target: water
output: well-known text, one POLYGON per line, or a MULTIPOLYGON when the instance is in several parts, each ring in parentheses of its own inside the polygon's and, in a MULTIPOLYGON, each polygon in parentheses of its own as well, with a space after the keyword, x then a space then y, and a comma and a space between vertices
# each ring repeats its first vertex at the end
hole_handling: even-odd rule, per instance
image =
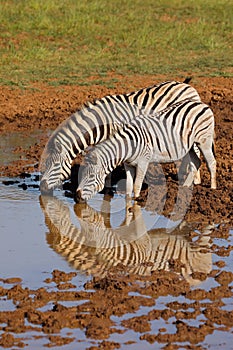
MULTIPOLYGON (((24 285, 30 288, 38 288, 44 285, 44 280, 51 275, 53 269, 58 268, 67 272, 72 270, 67 263, 49 247, 45 239, 47 228, 44 221, 44 217, 39 204, 39 190, 31 189, 25 191, 15 186, 7 186, 3 185, 0 179, 0 235, 1 239, 0 252, 0 270, 1 278, 18 277, 22 278, 24 285)), ((83 275, 80 275, 80 285, 85 279, 83 275)))
MULTIPOLYGON (((62 246, 62 238, 70 238, 71 231, 77 245, 85 239, 85 244, 81 244, 83 252, 89 253, 93 266, 82 270, 90 274, 95 268, 95 262, 93 263, 93 248, 100 248, 107 249, 143 239, 144 241, 148 239, 148 230, 158 229, 161 234, 160 240, 162 241, 166 232, 177 226, 179 222, 172 222, 164 217, 157 214, 153 215, 137 206, 134 212, 130 214, 129 223, 124 223, 125 217, 125 205, 124 198, 119 196, 111 203, 104 201, 102 195, 97 195, 94 200, 90 201, 90 205, 85 206, 74 205, 73 200, 63 196, 60 191, 55 192, 55 197, 40 197, 39 190, 28 187, 26 192, 15 184, 6 186, 2 183, 10 179, 0 178, 0 233, 1 237, 0 254, 0 266, 1 278, 21 276, 24 284, 31 288, 39 288, 54 268, 68 272, 72 270, 72 266, 77 268, 77 262, 73 261, 67 264, 66 259, 56 253, 60 248, 52 243, 56 240, 54 230, 58 234, 54 227, 60 232, 62 246), (112 212, 110 224, 113 229, 108 229, 108 211, 112 212), (112 235, 111 247, 106 237, 108 234, 112 235), (49 219, 46 226, 45 218, 49 219), (98 210, 102 209, 102 213, 98 210), (99 226, 96 228, 97 222, 99 226)), ((84 282, 85 274, 80 274, 80 283, 84 282)), ((99 264, 102 258, 100 253, 96 258, 99 264)), ((30 186, 31 179, 23 181, 30 186)), ((21 183, 23 179, 14 179, 21 183)), ((109 266, 118 263, 113 261, 109 266)))
MULTIPOLYGON (((213 264, 219 260, 223 260, 226 264, 224 271, 232 271, 232 254, 223 258, 211 253, 209 249, 212 243, 210 235, 215 225, 206 225, 200 233, 200 238, 195 242, 191 241, 188 234, 193 227, 184 222, 172 221, 165 217, 148 211, 132 203, 126 203, 123 195, 117 195, 110 201, 104 200, 102 195, 98 195, 86 205, 74 205, 73 200, 65 197, 61 191, 55 191, 55 197, 41 197, 38 188, 28 187, 26 192, 16 184, 6 186, 2 182, 10 179, 0 178, 0 278, 21 277, 22 285, 31 289, 36 289, 41 287, 50 288, 45 282, 46 278, 51 277, 51 272, 56 269, 67 272, 78 271, 77 276, 71 281, 76 284, 76 289, 83 289, 84 283, 88 281, 92 275, 104 276, 109 268, 121 263, 127 266, 129 272, 146 275, 157 269, 168 269, 169 254, 174 254, 174 246, 178 249, 177 254, 185 266, 182 277, 187 280, 192 289, 198 289, 210 290, 218 285, 214 278, 208 278, 203 281, 191 278, 191 271, 196 271, 208 274, 215 268, 213 264), (133 258, 128 257, 127 261, 119 257, 115 252, 123 247, 128 247, 133 258), (140 264, 135 264, 135 255, 141 259, 140 264), (185 251, 185 255, 179 253, 185 251)), ((127 329, 125 333, 119 334, 113 333, 108 340, 120 342, 123 349, 153 349, 155 345, 139 339, 140 333, 127 329), (137 341, 133 344, 127 344, 128 339, 137 341)), ((149 311, 154 309, 163 310, 167 303, 174 301, 190 303, 191 301, 181 296, 176 297, 162 296, 156 300, 156 305, 149 307, 141 307, 136 313, 124 315, 120 317, 110 317, 120 329, 122 320, 136 316, 147 315, 149 311)), ((221 349, 230 349, 232 341, 232 333, 228 331, 221 342, 224 332, 216 330, 212 334, 208 335, 202 343, 203 347, 214 350, 218 348, 218 344, 222 343, 221 349)), ((86 338, 84 332, 78 329, 74 330, 62 329, 61 335, 70 334, 80 341, 78 347, 83 349, 94 344, 92 340, 86 338)), ((162 319, 151 321, 151 333, 158 333, 159 329, 164 328, 170 333, 175 332, 174 317, 166 321, 162 319)), ((44 334, 41 339, 34 340, 32 332, 27 343, 37 350, 49 342, 44 334)), ((0 311, 12 310, 16 307, 12 302, 0 298, 0 311)), ((233 243, 232 234, 229 239, 214 239, 213 243, 223 247, 233 243)), ((197 327, 206 319, 202 315, 189 321, 190 325, 197 327)), ((232 310, 232 300, 225 297, 223 310, 232 310)), ((74 343, 69 345, 57 347, 61 349, 74 349, 74 343)), ((32 181, 33 177, 23 181, 29 185, 32 181)), ((181 348, 187 346, 187 343, 177 343, 181 348)), ((164 344, 156 344, 158 349, 163 348, 164 344)))

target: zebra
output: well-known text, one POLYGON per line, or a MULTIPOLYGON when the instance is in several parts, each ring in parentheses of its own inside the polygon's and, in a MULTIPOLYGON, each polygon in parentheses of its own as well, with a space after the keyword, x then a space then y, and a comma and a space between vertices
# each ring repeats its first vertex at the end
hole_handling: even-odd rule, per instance
POLYGON ((211 188, 216 189, 216 161, 213 153, 214 135, 214 116, 210 108, 205 104, 198 101, 186 100, 177 103, 153 115, 142 114, 133 119, 130 123, 124 125, 118 132, 99 144, 86 155, 85 162, 87 164, 81 175, 81 179, 76 192, 75 200, 78 202, 88 200, 97 192, 103 190, 105 177, 110 173, 120 164, 124 163, 126 174, 126 195, 131 196, 133 190, 135 199, 139 196, 143 180, 150 162, 164 163, 171 162, 181 159, 189 153, 193 163, 191 171, 185 181, 184 186, 191 186, 193 182, 193 178, 200 165, 200 160, 193 149, 194 142, 204 155, 211 177, 211 188))
MULTIPOLYGON (((197 91, 193 87, 188 84, 189 79, 186 79, 183 83, 175 81, 167 81, 130 93, 106 96, 93 102, 88 104, 65 120, 52 134, 47 143, 42 154, 40 161, 39 169, 42 175, 41 177, 40 188, 42 194, 52 193, 53 189, 61 186, 62 182, 70 177, 71 173, 72 162, 76 158, 78 154, 82 154, 89 146, 94 145, 106 139, 126 123, 130 122, 133 119, 142 111, 149 113, 150 111, 155 112, 170 106, 175 103, 188 98, 196 101, 200 101, 200 97, 197 91)), ((184 162, 185 169, 188 162, 184 162)), ((197 179, 197 183, 201 181, 197 179)))
MULTIPOLYGON (((67 204, 55 197, 41 195, 40 203, 48 230, 46 239, 49 246, 57 253, 64 257, 72 267, 89 275, 103 277, 113 268, 124 265, 126 273, 148 276, 154 271, 171 271, 175 261, 179 260, 181 267, 179 273, 191 286, 201 282, 191 276, 194 272, 209 273, 212 267, 212 255, 210 251, 210 234, 215 225, 206 225, 200 232, 200 236, 197 242, 192 242, 189 234, 193 229, 192 225, 188 224, 184 221, 170 233, 164 228, 153 228, 147 231, 141 208, 135 201, 125 212, 125 218, 117 228, 112 228, 110 224, 105 220, 103 211, 97 211, 87 204, 76 204, 73 210, 77 220, 73 223, 71 212, 67 204)), ((105 205, 111 205, 105 199, 105 205)))

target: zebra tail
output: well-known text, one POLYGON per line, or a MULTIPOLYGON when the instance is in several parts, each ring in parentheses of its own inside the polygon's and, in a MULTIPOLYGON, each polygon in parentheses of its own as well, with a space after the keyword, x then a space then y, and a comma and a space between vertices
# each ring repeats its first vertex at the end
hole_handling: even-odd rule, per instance
POLYGON ((191 77, 186 77, 184 81, 182 82, 188 84, 192 79, 192 75, 191 77))

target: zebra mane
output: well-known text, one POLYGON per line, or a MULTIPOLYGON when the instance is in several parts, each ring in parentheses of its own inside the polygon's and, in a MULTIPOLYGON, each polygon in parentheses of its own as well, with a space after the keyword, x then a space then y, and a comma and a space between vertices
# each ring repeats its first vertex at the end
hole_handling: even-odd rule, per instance
MULTIPOLYGON (((104 104, 106 104, 106 98, 110 97, 109 98, 121 96, 129 96, 136 93, 136 92, 140 92, 146 89, 150 89, 165 85, 172 82, 174 80, 168 80, 166 81, 150 85, 149 87, 140 88, 140 89, 129 93, 115 94, 111 94, 105 95, 100 98, 96 98, 91 101, 87 101, 81 106, 80 111, 82 111, 86 109, 86 108, 90 108, 95 106, 100 102, 104 104)), ((188 84, 191 81, 192 77, 186 77, 184 81, 183 82, 184 84, 188 84)), ((176 81, 176 83, 180 84, 181 83, 180 81, 176 81)))
MULTIPOLYGON (((168 112, 177 107, 184 104, 185 103, 187 103, 191 101, 188 97, 187 99, 182 100, 171 105, 167 107, 156 112, 155 112, 152 110, 148 112, 147 110, 146 112, 146 116, 153 117, 153 118, 157 118, 164 114, 164 113, 168 112)), ((201 102, 194 100, 192 101, 195 103, 201 103, 201 102)), ((138 115, 137 117, 142 117, 142 115, 138 115)))

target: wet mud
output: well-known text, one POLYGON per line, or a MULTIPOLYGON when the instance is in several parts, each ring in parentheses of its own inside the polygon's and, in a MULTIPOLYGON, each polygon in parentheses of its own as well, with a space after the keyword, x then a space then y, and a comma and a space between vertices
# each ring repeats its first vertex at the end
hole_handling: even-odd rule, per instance
MULTIPOLYGON (((0 310, 0 348, 20 348, 33 346, 33 341, 41 341, 42 347, 63 347, 69 349, 140 349, 144 348, 183 349, 229 349, 232 339, 233 312, 232 307, 232 295, 233 275, 232 271, 233 197, 233 117, 232 80, 225 78, 194 78, 193 83, 204 102, 210 105, 214 113, 216 122, 216 138, 215 151, 217 163, 217 190, 211 190, 209 174, 204 161, 201 167, 202 184, 193 187, 191 191, 178 185, 176 168, 173 164, 160 167, 150 165, 147 176, 148 182, 141 194, 140 201, 127 208, 128 219, 117 228, 111 226, 109 216, 95 210, 90 205, 74 205, 73 215, 79 220, 80 227, 76 227, 70 217, 70 213, 64 201, 53 198, 40 196, 40 205, 48 231, 46 238, 48 245, 58 254, 64 257, 74 272, 66 273, 57 269, 50 271, 50 277, 45 280, 47 286, 35 290, 24 286, 21 276, 0 277, 0 299, 12 302, 12 308, 0 310), (145 229, 141 214, 144 210, 158 213, 169 220, 180 223, 170 233, 161 229, 145 229), (80 289, 75 285, 75 276, 79 273, 89 274, 90 280, 80 289), (111 235, 111 246, 103 246, 102 241, 111 235), (122 245, 129 256, 121 256, 117 253, 122 245)), ((36 85, 31 89, 23 90, 0 87, 0 133, 2 138, 11 133, 36 136, 29 147, 22 144, 4 152, 0 165, 0 174, 6 177, 4 186, 19 186, 22 192, 32 188, 39 193, 38 165, 42 151, 52 131, 67 117, 87 101, 113 93, 119 93, 150 85, 171 77, 135 77, 117 77, 114 89, 103 86, 92 85, 79 87, 53 87, 36 85), (14 153, 17 157, 9 163, 7 152, 14 153)), ((72 196, 73 181, 64 185, 63 198, 72 196)), ((114 198, 114 193, 104 195, 105 205, 109 205, 114 198)), ((118 172, 116 178, 125 176, 118 172)))

